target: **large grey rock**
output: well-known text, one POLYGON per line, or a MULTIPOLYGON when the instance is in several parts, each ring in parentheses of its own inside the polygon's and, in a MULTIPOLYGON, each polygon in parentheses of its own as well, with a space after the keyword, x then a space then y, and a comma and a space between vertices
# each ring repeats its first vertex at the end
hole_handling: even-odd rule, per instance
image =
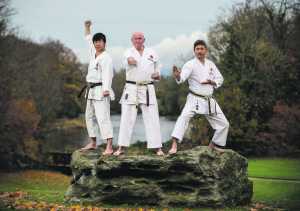
POLYGON ((67 200, 73 202, 86 202, 110 204, 149 205, 179 207, 216 207, 240 205, 245 204, 250 202, 253 191, 253 186, 247 175, 247 159, 232 150, 228 150, 221 155, 207 147, 201 146, 190 150, 178 152, 176 155, 162 157, 146 155, 142 156, 137 155, 133 156, 109 157, 100 157, 99 153, 91 152, 83 152, 75 151, 72 156, 72 160, 71 164, 73 175, 75 179, 67 191, 66 196, 67 200))

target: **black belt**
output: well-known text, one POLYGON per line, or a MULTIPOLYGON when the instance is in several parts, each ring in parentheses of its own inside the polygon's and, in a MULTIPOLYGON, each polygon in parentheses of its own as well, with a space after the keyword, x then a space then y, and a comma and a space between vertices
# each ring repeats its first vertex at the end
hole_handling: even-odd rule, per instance
POLYGON ((144 82, 146 83, 141 82, 129 81, 126 80, 126 83, 130 84, 134 84, 140 86, 147 86, 146 95, 146 103, 148 107, 149 105, 149 94, 148 85, 153 85, 154 83, 153 81, 149 82, 144 82))
POLYGON ((143 86, 145 86, 150 85, 155 83, 153 81, 149 82, 144 82, 146 83, 142 82, 128 81, 126 79, 126 83, 138 85, 143 86))
POLYGON ((88 84, 83 87, 78 95, 78 98, 80 98, 82 94, 85 90, 87 90, 86 95, 86 99, 88 99, 89 90, 92 88, 96 87, 97 86, 102 86, 102 82, 98 82, 100 83, 86 83, 88 84))
MULTIPOLYGON (((213 99, 213 96, 206 96, 198 94, 190 90, 189 89, 189 93, 190 93, 196 96, 203 98, 208 101, 209 115, 210 115, 214 114, 211 112, 211 104, 210 100, 213 99)), ((216 107, 216 101, 215 104, 215 114, 217 114, 216 107)))

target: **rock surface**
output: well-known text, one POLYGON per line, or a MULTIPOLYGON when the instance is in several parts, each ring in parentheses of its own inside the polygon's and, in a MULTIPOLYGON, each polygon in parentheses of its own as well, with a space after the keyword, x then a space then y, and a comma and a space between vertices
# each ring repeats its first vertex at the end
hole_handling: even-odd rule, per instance
POLYGON ((83 152, 75 151, 72 156, 72 160, 71 165, 74 178, 66 193, 66 199, 71 202, 84 202, 110 204, 148 205, 178 207, 219 207, 241 205, 250 203, 253 192, 253 187, 252 182, 248 179, 247 168, 247 159, 232 150, 227 150, 221 155, 207 147, 200 146, 193 149, 179 152, 175 155, 162 157, 146 155, 145 156, 135 155, 124 155, 120 157, 101 157, 99 152, 92 151, 88 152, 83 152))

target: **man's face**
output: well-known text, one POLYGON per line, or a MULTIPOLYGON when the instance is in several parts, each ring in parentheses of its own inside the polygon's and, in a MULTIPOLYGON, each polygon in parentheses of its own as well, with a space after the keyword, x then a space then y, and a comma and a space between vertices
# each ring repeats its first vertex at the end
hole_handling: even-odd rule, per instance
POLYGON ((206 56, 207 52, 207 48, 203 45, 197 45, 194 50, 195 56, 199 59, 204 59, 206 56))
POLYGON ((102 52, 105 48, 105 44, 103 40, 97 40, 93 42, 94 44, 94 46, 97 52, 102 52))
POLYGON ((144 35, 140 34, 134 34, 132 37, 131 41, 132 41, 133 46, 137 49, 141 49, 143 47, 145 40, 144 35))

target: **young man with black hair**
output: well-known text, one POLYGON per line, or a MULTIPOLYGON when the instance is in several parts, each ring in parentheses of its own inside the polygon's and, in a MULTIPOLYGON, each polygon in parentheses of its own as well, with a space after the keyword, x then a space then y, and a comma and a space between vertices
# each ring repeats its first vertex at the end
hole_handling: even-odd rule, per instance
POLYGON ((113 75, 113 68, 112 59, 105 49, 106 43, 106 36, 102 33, 97 33, 92 36, 90 28, 91 26, 91 21, 85 21, 85 33, 86 39, 88 43, 90 60, 88 68, 88 72, 86 78, 87 84, 85 87, 86 92, 85 95, 87 101, 86 106, 86 110, 85 115, 88 134, 91 140, 91 142, 80 150, 87 150, 96 149, 96 137, 100 130, 102 138, 107 141, 106 150, 101 154, 106 155, 111 155, 113 152, 112 143, 113 133, 113 129, 112 124, 110 118, 110 100, 114 100, 114 93, 111 87, 113 75))
POLYGON ((204 40, 197 40, 194 44, 194 50, 195 58, 194 58, 186 63, 181 70, 174 66, 173 69, 173 75, 177 83, 180 84, 188 80, 189 88, 189 93, 187 97, 186 103, 181 113, 176 122, 172 135, 172 146, 168 154, 175 154, 177 151, 177 142, 181 141, 188 126, 189 120, 196 114, 203 114, 215 131, 214 135, 209 145, 209 147, 223 153, 225 151, 221 148, 225 146, 229 128, 229 123, 215 99, 213 97, 213 91, 221 86, 223 82, 223 77, 214 63, 206 58, 207 52, 207 46, 204 40))

